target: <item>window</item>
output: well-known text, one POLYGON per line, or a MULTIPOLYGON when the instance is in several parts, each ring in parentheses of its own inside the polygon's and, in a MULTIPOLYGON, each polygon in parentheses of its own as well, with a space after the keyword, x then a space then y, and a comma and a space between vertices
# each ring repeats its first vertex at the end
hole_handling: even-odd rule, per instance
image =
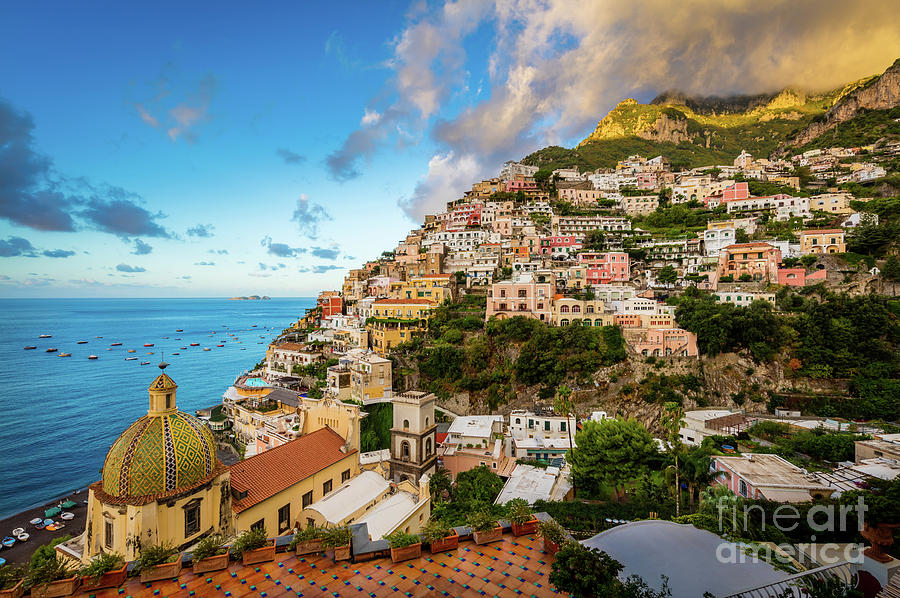
POLYGON ((168 393, 167 395, 166 393, 166 409, 170 409, 171 407, 172 394, 168 393))
POLYGON ((563 420, 560 424, 560 431, 565 432, 566 430, 566 422, 564 421, 563 420))
POLYGON ((312 518, 307 518, 307 527, 310 528, 315 526, 315 520, 312 518))
POLYGON ((323 483, 323 495, 329 493, 332 489, 332 480, 329 480, 323 483))
POLYGON ((426 439, 425 452, 426 456, 430 455, 432 451, 432 442, 431 438, 427 438, 429 439, 426 439))
POLYGON ((278 510, 278 527, 279 533, 286 531, 290 526, 290 504, 286 504, 278 510))
POLYGON ((108 549, 112 549, 114 542, 114 521, 106 519, 104 522, 104 546, 108 549))
POLYGON ((521 424, 521 422, 520 418, 516 418, 515 421, 516 424, 521 424))
POLYGON ((407 420, 403 420, 403 429, 408 429, 409 427, 409 421, 407 420))
POLYGON ((185 524, 185 539, 199 532, 200 528, 200 505, 198 502, 184 508, 185 524))
POLYGON ((252 530, 265 530, 265 521, 264 519, 260 519, 251 525, 250 528, 252 530))
POLYGON ((741 496, 746 497, 748 496, 748 488, 746 483, 744 480, 740 480, 739 485, 739 491, 741 495, 741 496))
POLYGON ((425 427, 427 428, 429 425, 429 419, 427 416, 425 419, 425 427))
POLYGON ((550 431, 551 427, 550 428, 551 424, 549 420, 545 420, 544 423, 544 430, 546 431, 550 431))
POLYGON ((350 479, 350 469, 344 471, 341 475, 341 478, 342 484, 350 479))
POLYGON ((313 503, 313 492, 309 491, 303 495, 302 500, 302 508, 306 508, 313 503))
POLYGON ((401 444, 401 458, 409 459, 410 455, 410 447, 409 442, 404 440, 401 444))

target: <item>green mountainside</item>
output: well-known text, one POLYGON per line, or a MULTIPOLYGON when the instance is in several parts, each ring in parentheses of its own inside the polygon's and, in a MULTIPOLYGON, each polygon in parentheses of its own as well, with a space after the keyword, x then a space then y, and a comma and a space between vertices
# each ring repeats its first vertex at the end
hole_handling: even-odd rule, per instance
POLYGON ((743 149, 755 156, 769 156, 789 146, 817 147, 818 136, 828 147, 838 140, 853 140, 856 145, 875 142, 882 137, 897 134, 896 111, 882 101, 871 106, 885 110, 866 109, 867 95, 877 95, 880 86, 893 85, 892 78, 897 67, 897 62, 884 75, 868 77, 827 93, 814 95, 796 89, 785 89, 778 93, 724 98, 691 98, 677 91, 665 92, 646 105, 631 99, 623 100, 599 122, 595 130, 575 148, 547 147, 524 157, 524 163, 550 169, 575 166, 583 170, 614 167, 617 161, 633 154, 651 157, 661 154, 666 156, 676 168, 729 164, 743 149), (840 110, 845 106, 853 106, 854 110, 840 110))

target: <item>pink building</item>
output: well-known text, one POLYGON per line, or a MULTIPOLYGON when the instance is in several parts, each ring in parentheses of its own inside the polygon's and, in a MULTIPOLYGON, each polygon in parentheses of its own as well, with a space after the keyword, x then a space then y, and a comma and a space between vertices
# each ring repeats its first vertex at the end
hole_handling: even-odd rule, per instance
POLYGON ((537 182, 517 178, 516 180, 510 180, 506 182, 506 192, 528 191, 537 190, 537 182))
POLYGON ((738 282, 742 276, 747 275, 751 281, 777 283, 779 279, 778 267, 782 259, 782 253, 779 249, 765 242, 751 242, 753 243, 734 244, 726 246, 719 251, 717 270, 713 274, 710 281, 715 285, 724 277, 730 277, 731 281, 738 282))
POLYGON ((482 203, 466 203, 455 207, 449 214, 449 220, 448 224, 451 228, 458 229, 470 226, 480 226, 481 223, 482 203))
POLYGON ((607 284, 614 282, 627 282, 630 278, 630 268, 629 255, 624 252, 608 252, 604 253, 580 253, 577 260, 586 266, 586 280, 588 285, 607 284))
POLYGON ((723 202, 746 199, 750 198, 749 185, 747 182, 737 182, 722 191, 705 198, 704 202, 707 206, 712 208, 716 207, 723 202))
POLYGON ((634 349, 641 354, 649 356, 698 356, 697 339, 696 334, 680 328, 671 328, 667 329, 651 329, 647 331, 646 340, 634 344, 634 349))
POLYGON ((523 316, 535 318, 544 321, 550 321, 552 292, 550 283, 536 283, 530 274, 521 274, 518 279, 511 281, 504 281, 492 284, 490 293, 487 299, 486 318, 495 316, 499 319, 515 316, 523 316))
POLYGON ((321 315, 322 319, 343 313, 343 299, 337 291, 323 291, 319 296, 317 300, 317 304, 322 310, 321 315))
POLYGON ((603 197, 603 193, 599 190, 587 189, 589 190, 568 188, 569 189, 558 189, 558 196, 560 200, 572 203, 576 205, 592 205, 596 207, 597 201, 603 197))
POLYGON ((788 286, 793 286, 802 287, 808 284, 815 284, 826 281, 827 275, 827 271, 823 269, 807 274, 805 268, 782 268, 778 270, 778 284, 788 286))
POLYGON ((658 176, 657 172, 641 172, 636 175, 637 181, 637 190, 650 190, 655 189, 658 185, 658 176))
POLYGON ((736 495, 752 499, 763 499, 786 503, 806 502, 811 500, 830 496, 835 489, 810 480, 804 471, 777 455, 771 454, 745 454, 733 456, 713 456, 712 469, 724 473, 716 479, 716 483, 727 486, 736 495))
POLYGON ((573 252, 579 250, 583 247, 582 243, 573 235, 545 237, 540 239, 540 253, 544 255, 557 256, 568 256, 573 252))

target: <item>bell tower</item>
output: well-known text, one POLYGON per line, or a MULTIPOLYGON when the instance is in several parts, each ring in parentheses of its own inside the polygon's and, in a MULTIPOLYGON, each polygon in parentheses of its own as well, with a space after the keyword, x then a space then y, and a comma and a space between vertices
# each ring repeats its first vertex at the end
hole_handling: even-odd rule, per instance
POLYGON ((397 394, 391 400, 393 408, 393 426, 391 430, 391 479, 398 483, 405 479, 417 485, 422 475, 434 471, 436 464, 436 427, 434 415, 435 394, 418 391, 410 391, 397 394))
POLYGON ((160 416, 172 414, 176 411, 176 395, 177 385, 164 371, 169 364, 163 361, 158 366, 161 371, 160 375, 152 382, 148 389, 149 393, 149 403, 148 416, 160 416))

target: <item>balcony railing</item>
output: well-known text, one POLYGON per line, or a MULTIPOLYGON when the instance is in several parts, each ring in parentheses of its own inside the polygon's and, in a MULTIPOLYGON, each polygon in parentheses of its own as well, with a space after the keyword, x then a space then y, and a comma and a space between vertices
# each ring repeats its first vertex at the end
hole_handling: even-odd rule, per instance
POLYGON ((814 580, 824 581, 836 578, 852 587, 855 578, 850 563, 844 562, 837 564, 824 566, 806 571, 766 585, 747 589, 724 598, 764 598, 768 597, 777 598, 792 596, 798 598, 805 598, 810 596, 808 586, 814 580))

